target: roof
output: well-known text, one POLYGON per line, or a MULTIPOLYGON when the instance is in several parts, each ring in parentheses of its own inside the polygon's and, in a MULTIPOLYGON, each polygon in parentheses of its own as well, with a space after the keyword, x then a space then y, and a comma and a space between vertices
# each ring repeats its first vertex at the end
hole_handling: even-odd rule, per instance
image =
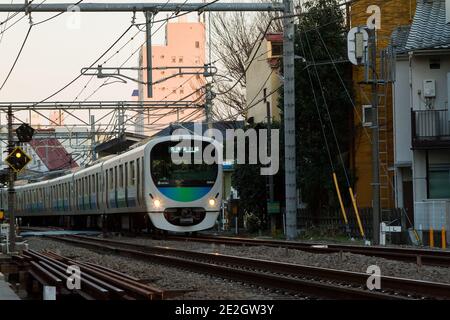
MULTIPOLYGON (((188 131, 196 133, 195 131, 196 127, 201 125, 202 131, 202 135, 209 128, 207 123, 193 122, 185 122, 181 123, 176 123, 172 124, 164 129, 155 134, 154 137, 158 137, 167 136, 171 135, 174 130, 179 129, 187 129, 188 131)), ((226 137, 226 129, 242 129, 245 125, 245 121, 220 121, 218 122, 213 122, 212 125, 213 128, 219 130, 222 134, 223 137, 226 137)))
POLYGON ((47 139, 34 139, 29 142, 29 144, 45 165, 49 171, 66 169, 73 168, 77 168, 78 164, 74 161, 72 157, 63 146, 58 139, 54 138, 49 138, 47 139))
POLYGON ((395 28, 391 36, 390 45, 395 52, 401 52, 405 51, 405 50, 409 35, 411 26, 407 25, 409 26, 402 26, 395 28))
POLYGON ((283 34, 281 33, 267 33, 265 37, 267 41, 274 42, 283 42, 283 34))
POLYGON ((411 27, 405 47, 406 50, 440 49, 445 49, 450 48, 450 24, 446 24, 446 5, 445 0, 418 0, 415 16, 411 27))

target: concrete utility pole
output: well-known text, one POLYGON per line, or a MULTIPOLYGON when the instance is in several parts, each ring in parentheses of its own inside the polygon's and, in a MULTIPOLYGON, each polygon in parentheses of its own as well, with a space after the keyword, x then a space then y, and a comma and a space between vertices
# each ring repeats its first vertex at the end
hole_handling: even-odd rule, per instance
POLYGON ((381 210, 380 197, 380 187, 379 164, 379 132, 378 109, 378 88, 377 65, 377 48, 376 29, 369 30, 369 43, 370 47, 372 76, 371 84, 372 90, 372 177, 372 182, 373 192, 372 196, 373 206, 373 235, 372 240, 374 245, 379 245, 379 234, 381 210))
POLYGON ((212 127, 212 119, 211 115, 212 105, 213 96, 212 89, 212 84, 208 82, 205 86, 206 87, 205 102, 205 113, 206 121, 208 125, 208 129, 212 127))
MULTIPOLYGON (((16 175, 13 168, 9 166, 8 171, 8 205, 9 227, 9 253, 15 252, 15 218, 14 214, 15 206, 14 195, 15 191, 14 186, 16 175)), ((13 130, 13 115, 12 108, 10 105, 8 108, 8 154, 11 154, 13 152, 15 145, 13 139, 14 135, 13 130)))
POLYGON ((148 11, 145 12, 146 22, 146 52, 147 74, 147 97, 150 98, 153 96, 152 83, 153 82, 152 75, 152 36, 151 32, 152 16, 153 16, 152 12, 148 11))
POLYGON ((297 236, 297 198, 296 175, 296 156, 295 123, 295 84, 294 61, 295 57, 294 52, 294 40, 295 36, 293 10, 293 0, 283 0, 284 8, 284 15, 286 16, 283 20, 283 60, 284 82, 284 118, 285 150, 285 172, 286 222, 286 239, 295 239, 297 236))
POLYGON ((93 161, 97 160, 95 149, 96 144, 96 140, 95 123, 95 115, 90 115, 91 133, 91 141, 92 155, 92 159, 93 161))
MULTIPOLYGON (((268 101, 266 101, 267 124, 268 136, 267 146, 268 150, 268 154, 271 158, 272 154, 271 145, 272 138, 271 134, 272 126, 272 122, 271 103, 268 101)), ((274 179, 273 175, 269 175, 268 177, 269 197, 269 202, 272 203, 274 202, 274 179)), ((270 213, 270 223, 272 237, 276 235, 276 215, 272 213, 271 215, 270 213)))

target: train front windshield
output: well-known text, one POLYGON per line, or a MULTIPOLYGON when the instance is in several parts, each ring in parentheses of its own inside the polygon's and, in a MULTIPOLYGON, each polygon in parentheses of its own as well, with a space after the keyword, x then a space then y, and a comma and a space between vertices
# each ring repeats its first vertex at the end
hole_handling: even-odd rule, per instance
POLYGON ((203 154, 204 149, 211 144, 205 141, 196 144, 192 143, 190 147, 179 147, 179 142, 175 141, 168 141, 155 145, 151 151, 151 173, 153 181, 157 187, 195 187, 212 186, 216 182, 218 171, 218 164, 208 165, 203 162, 200 164, 195 164, 193 158, 199 153, 203 154), (176 164, 171 160, 174 153, 180 154, 184 153, 184 155, 190 157, 191 161, 188 163, 176 164))

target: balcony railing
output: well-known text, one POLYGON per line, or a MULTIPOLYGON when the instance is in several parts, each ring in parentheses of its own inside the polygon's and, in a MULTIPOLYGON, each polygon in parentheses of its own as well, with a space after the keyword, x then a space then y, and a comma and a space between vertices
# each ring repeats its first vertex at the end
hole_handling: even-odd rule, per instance
POLYGON ((450 148, 450 119, 448 110, 411 110, 412 132, 412 145, 413 149, 435 149, 450 148))

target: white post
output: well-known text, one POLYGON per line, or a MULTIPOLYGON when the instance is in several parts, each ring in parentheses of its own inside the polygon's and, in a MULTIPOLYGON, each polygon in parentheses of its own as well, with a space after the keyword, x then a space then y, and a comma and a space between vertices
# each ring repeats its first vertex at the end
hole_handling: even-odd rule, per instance
POLYGON ((381 222, 380 225, 380 245, 381 245, 385 246, 386 244, 386 224, 383 222, 381 222))
POLYGON ((43 300, 56 300, 56 287, 52 286, 44 286, 43 289, 43 300))

